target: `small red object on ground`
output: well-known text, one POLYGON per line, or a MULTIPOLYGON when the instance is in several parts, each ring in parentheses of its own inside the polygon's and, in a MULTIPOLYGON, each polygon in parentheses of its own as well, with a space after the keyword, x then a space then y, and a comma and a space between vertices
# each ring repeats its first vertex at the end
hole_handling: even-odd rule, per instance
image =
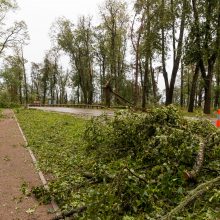
POLYGON ((217 114, 216 127, 218 127, 219 129, 220 125, 220 109, 217 110, 217 114))

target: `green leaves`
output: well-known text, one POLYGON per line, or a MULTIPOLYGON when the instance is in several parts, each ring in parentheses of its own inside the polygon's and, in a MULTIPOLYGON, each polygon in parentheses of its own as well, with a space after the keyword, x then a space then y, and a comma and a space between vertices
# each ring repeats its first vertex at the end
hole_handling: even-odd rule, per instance
MULTIPOLYGON (((201 137, 205 140, 211 135, 210 142, 206 149, 204 165, 197 179, 198 184, 218 175, 220 154, 217 129, 207 121, 188 121, 181 117, 174 106, 153 109, 149 114, 139 114, 126 111, 120 111, 110 118, 105 115, 86 121, 66 115, 29 110, 20 110, 17 115, 28 139, 29 145, 37 156, 40 168, 44 171, 49 178, 49 192, 41 187, 36 187, 32 191, 41 202, 49 202, 52 195, 63 210, 86 206, 87 210, 73 217, 77 219, 153 219, 163 216, 177 205, 197 183, 187 184, 183 176, 185 170, 191 170, 195 162, 201 137), (218 144, 212 145, 213 141, 218 144)), ((216 207, 219 202, 219 190, 217 188, 207 193, 200 199, 181 213, 178 219, 206 219, 209 215, 217 216, 218 211, 216 207)))

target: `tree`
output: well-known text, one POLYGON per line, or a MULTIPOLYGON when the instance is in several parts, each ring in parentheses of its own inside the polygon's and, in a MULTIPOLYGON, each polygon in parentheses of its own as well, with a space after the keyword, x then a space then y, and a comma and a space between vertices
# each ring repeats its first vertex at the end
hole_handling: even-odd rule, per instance
POLYGON ((6 57, 4 63, 4 67, 0 75, 1 79, 3 79, 3 84, 7 93, 9 97, 10 102, 18 103, 19 101, 21 105, 23 102, 23 68, 21 60, 19 56, 15 55, 14 56, 10 56, 6 57))
POLYGON ((174 88, 181 58, 182 56, 182 52, 184 36, 184 32, 185 28, 187 11, 187 1, 185 0, 182 1, 175 6, 173 1, 171 1, 171 12, 172 12, 176 11, 178 6, 181 10, 181 14, 179 18, 174 15, 171 16, 171 20, 170 21, 165 18, 165 16, 169 15, 167 13, 167 5, 165 4, 165 0, 162 0, 161 9, 161 35, 162 55, 162 59, 163 75, 165 83, 166 93, 166 105, 168 105, 172 103, 174 88), (175 35, 172 37, 173 43, 173 65, 170 82, 169 83, 168 76, 166 65, 166 39, 165 34, 167 27, 169 30, 169 22, 171 22, 172 29, 172 33, 175 35), (179 29, 178 31, 176 30, 174 20, 179 20, 178 25, 179 29), (177 47, 176 44, 176 39, 175 32, 179 32, 179 36, 177 42, 177 47))
POLYGON ((41 96, 41 87, 40 89, 41 83, 41 64, 39 64, 32 62, 31 67, 31 93, 35 100, 36 98, 38 101, 41 96))
POLYGON ((192 0, 193 22, 191 24, 189 44, 187 54, 188 58, 190 62, 195 64, 198 66, 204 81, 205 93, 204 114, 210 114, 211 108, 211 101, 212 95, 211 95, 214 67, 216 60, 219 55, 220 39, 220 1, 202 1, 192 0))
MULTIPOLYGON (((122 0, 106 0, 100 8, 100 13, 102 21, 100 25, 101 30, 104 34, 105 43, 107 48, 106 52, 107 66, 107 76, 106 80, 111 79, 112 86, 114 91, 118 94, 120 93, 120 89, 122 85, 123 80, 125 79, 126 65, 125 60, 126 50, 127 32, 128 22, 127 7, 126 3, 122 0)), ((117 97, 114 102, 118 102, 117 97)))
POLYGON ((83 101, 88 104, 92 104, 93 100, 94 87, 93 84, 94 72, 93 63, 94 55, 93 42, 94 36, 92 27, 91 22, 91 18, 80 17, 78 23, 77 28, 68 20, 62 18, 58 20, 54 26, 53 25, 54 31, 54 36, 57 41, 57 43, 63 51, 70 55, 71 60, 75 76, 73 77, 76 87, 78 84, 83 94, 83 101))

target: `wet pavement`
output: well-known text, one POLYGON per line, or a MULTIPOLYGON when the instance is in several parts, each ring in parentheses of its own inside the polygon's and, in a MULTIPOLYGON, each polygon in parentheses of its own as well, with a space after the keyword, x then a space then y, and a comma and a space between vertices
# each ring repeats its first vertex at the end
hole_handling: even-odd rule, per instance
POLYGON ((112 116, 114 113, 115 112, 110 110, 96 109, 90 109, 78 108, 56 107, 28 107, 31 109, 36 109, 40 110, 56 112, 67 113, 76 115, 87 116, 99 116, 103 114, 105 114, 109 116, 112 116))

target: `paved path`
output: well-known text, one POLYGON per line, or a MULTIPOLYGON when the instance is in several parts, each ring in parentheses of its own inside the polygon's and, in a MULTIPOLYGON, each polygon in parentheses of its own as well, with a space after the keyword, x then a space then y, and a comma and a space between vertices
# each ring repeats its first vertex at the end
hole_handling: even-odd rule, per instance
POLYGON ((48 210, 53 208, 49 205, 45 206, 39 205, 37 201, 31 196, 25 196, 21 191, 21 187, 23 183, 27 184, 29 189, 34 186, 40 185, 42 184, 35 169, 28 151, 24 147, 24 141, 16 122, 13 116, 13 112, 10 110, 4 110, 3 114, 4 118, 0 120, 0 220, 48 220, 52 218, 51 214, 48 214, 48 210))
MULTIPOLYGON (((57 112, 73 114, 77 115, 88 116, 98 116, 104 113, 111 116, 114 114, 114 111, 110 110, 91 109, 75 108, 57 107, 56 107, 28 107, 31 109, 35 109, 47 111, 57 112)), ((193 120, 202 120, 201 118, 197 117, 193 117, 185 116, 186 119, 193 120)), ((210 120, 213 125, 217 124, 216 123, 216 119, 214 118, 204 118, 210 120)))
POLYGON ((57 107, 28 107, 31 109, 37 109, 47 111, 52 111, 57 112, 68 113, 77 115, 92 116, 98 116, 104 113, 108 115, 113 115, 114 113, 113 111, 109 110, 90 109, 77 108, 73 108, 57 107))

